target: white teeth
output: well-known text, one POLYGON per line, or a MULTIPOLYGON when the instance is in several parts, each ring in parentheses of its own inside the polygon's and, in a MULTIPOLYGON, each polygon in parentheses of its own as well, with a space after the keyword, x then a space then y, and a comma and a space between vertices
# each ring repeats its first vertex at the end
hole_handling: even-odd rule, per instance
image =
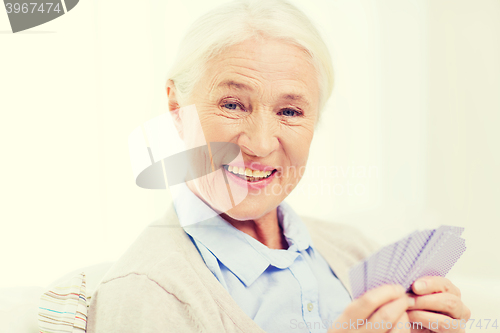
POLYGON ((267 171, 253 170, 249 168, 246 168, 228 165, 227 170, 235 174, 243 175, 245 176, 259 178, 265 178, 271 175, 272 171, 267 171))

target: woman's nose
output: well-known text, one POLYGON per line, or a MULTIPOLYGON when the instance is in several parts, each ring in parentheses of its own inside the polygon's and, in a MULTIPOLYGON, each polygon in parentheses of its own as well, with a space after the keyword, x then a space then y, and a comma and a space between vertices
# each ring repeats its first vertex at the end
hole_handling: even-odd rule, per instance
POLYGON ((266 157, 279 148, 279 141, 277 135, 278 128, 271 118, 263 112, 259 112, 258 114, 255 113, 249 116, 249 119, 245 123, 243 127, 243 131, 239 137, 238 143, 244 153, 259 157, 266 157))

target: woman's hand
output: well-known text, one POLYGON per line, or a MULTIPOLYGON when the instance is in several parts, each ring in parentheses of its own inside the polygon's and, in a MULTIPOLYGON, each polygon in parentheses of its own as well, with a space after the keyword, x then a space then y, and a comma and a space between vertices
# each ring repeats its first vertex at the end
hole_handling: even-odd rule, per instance
POLYGON ((405 294, 404 287, 397 285, 385 285, 369 291, 359 298, 350 303, 341 315, 332 325, 328 333, 344 332, 357 332, 361 333, 366 332, 388 332, 392 330, 392 332, 409 332, 409 329, 397 329, 396 325, 399 321, 404 320, 408 321, 406 314, 407 309, 414 304, 414 299, 405 294))
POLYGON ((460 290, 447 279, 442 277, 433 277, 429 276, 416 280, 411 287, 414 294, 415 304, 409 308, 408 315, 411 322, 422 324, 423 328, 418 328, 412 324, 412 333, 433 331, 441 333, 448 332, 465 332, 464 325, 469 319, 471 315, 470 310, 462 303, 460 290))

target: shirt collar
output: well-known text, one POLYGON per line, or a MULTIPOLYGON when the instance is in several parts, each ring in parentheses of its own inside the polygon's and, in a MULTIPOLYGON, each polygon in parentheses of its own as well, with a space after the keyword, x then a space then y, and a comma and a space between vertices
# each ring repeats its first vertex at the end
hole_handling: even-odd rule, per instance
POLYGON ((301 251, 307 250, 312 244, 308 231, 301 219, 286 202, 282 202, 278 207, 278 219, 284 231, 285 237, 290 247, 286 250, 270 249, 252 237, 232 226, 200 199, 185 184, 175 185, 178 189, 173 199, 175 209, 182 227, 190 236, 203 245, 222 263, 247 286, 251 284, 271 265, 281 269, 289 267, 295 260, 301 251))
POLYGON ((288 203, 282 202, 278 207, 278 219, 284 231, 284 234, 290 246, 295 246, 298 251, 303 251, 308 249, 312 245, 312 241, 309 233, 305 225, 299 215, 295 213, 295 212, 288 203))

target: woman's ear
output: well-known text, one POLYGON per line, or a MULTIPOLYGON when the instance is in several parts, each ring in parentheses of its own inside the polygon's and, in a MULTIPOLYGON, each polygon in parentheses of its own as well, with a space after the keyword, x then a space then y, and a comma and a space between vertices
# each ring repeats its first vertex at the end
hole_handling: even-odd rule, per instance
POLYGON ((168 98, 168 107, 173 120, 175 126, 178 132, 180 138, 183 140, 183 129, 182 118, 180 112, 180 107, 177 96, 177 92, 175 87, 175 83, 169 79, 166 85, 166 90, 168 98))

